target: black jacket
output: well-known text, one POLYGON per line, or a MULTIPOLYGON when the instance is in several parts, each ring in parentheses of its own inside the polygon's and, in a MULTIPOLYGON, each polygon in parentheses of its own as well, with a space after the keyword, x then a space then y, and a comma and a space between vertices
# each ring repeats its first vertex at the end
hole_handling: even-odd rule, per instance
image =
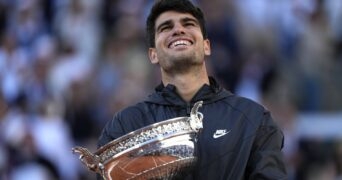
POLYGON ((198 166, 192 175, 184 179, 206 180, 213 179, 217 180, 230 179, 234 180, 243 179, 286 179, 286 172, 281 151, 283 144, 283 135, 272 119, 269 112, 260 105, 248 99, 236 96, 220 87, 213 78, 210 78, 210 86, 205 85, 199 90, 190 103, 183 101, 177 93, 173 85, 164 86, 160 85, 156 88, 156 92, 150 95, 145 101, 129 107, 116 114, 113 120, 107 123, 100 137, 98 147, 102 146, 115 139, 139 128, 168 119, 181 116, 189 116, 193 104, 200 100, 204 101, 203 106, 198 109, 203 115, 203 129, 198 138, 198 166), (213 138, 215 133, 222 130, 228 132, 226 135, 217 138, 213 138))

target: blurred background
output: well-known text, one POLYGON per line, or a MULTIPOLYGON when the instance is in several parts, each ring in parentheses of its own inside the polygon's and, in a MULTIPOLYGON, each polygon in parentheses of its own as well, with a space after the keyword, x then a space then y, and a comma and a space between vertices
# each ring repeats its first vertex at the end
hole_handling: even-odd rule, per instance
MULTIPOLYGON (((142 99, 153 91, 155 86, 160 83, 159 68, 149 63, 145 38, 145 19, 154 0, 0 0, 0 179, 7 180, 33 179, 38 180, 63 180, 94 179, 96 175, 88 172, 75 155, 71 154, 71 148, 76 145, 86 147, 95 153, 97 139, 105 123, 110 120, 117 111, 142 99)), ((337 0, 198 0, 193 2, 201 7, 206 15, 209 37, 212 47, 212 54, 207 60, 209 73, 220 81, 223 86, 236 94, 249 98, 262 104, 270 110, 285 135, 284 155, 291 180, 331 180, 342 179, 342 1, 337 0)))

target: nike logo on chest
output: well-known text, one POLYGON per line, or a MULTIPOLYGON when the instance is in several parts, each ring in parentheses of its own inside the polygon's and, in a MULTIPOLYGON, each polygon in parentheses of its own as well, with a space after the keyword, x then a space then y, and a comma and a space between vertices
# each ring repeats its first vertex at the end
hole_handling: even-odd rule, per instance
POLYGON ((218 131, 217 129, 213 135, 213 138, 216 139, 221 137, 231 132, 231 130, 227 131, 226 129, 218 129, 218 131))

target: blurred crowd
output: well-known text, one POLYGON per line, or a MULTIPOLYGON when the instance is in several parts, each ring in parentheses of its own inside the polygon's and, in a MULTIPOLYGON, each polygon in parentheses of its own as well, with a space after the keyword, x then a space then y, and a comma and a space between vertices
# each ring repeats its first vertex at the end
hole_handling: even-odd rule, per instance
MULTIPOLYGON (((95 153, 97 139, 105 123, 110 120, 117 111, 130 104, 137 102, 153 91, 155 86, 160 83, 159 68, 149 63, 145 38, 145 19, 154 0, 0 0, 0 179, 9 180, 33 179, 38 180, 65 180, 94 179, 95 175, 89 172, 71 152, 71 148, 77 145, 85 147, 95 153)), ((193 0, 206 14, 208 33, 212 48, 212 54, 207 60, 209 73, 220 81, 224 87, 237 94, 261 103, 273 113, 274 118, 285 133, 285 144, 284 153, 291 180, 331 180, 342 179, 342 137, 337 135, 326 137, 312 135, 303 137, 299 133, 298 122, 302 114, 338 114, 331 119, 342 125, 342 80, 342 0, 279 0, 275 1, 263 0, 193 0)), ((328 119, 322 124, 330 124, 328 119)))

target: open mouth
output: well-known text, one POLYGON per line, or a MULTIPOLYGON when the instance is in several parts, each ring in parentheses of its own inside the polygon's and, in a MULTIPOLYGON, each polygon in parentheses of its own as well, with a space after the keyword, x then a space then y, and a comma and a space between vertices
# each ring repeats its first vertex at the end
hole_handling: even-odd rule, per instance
POLYGON ((177 40, 172 42, 171 42, 168 47, 170 48, 181 47, 189 46, 193 44, 193 42, 189 40, 177 40))

